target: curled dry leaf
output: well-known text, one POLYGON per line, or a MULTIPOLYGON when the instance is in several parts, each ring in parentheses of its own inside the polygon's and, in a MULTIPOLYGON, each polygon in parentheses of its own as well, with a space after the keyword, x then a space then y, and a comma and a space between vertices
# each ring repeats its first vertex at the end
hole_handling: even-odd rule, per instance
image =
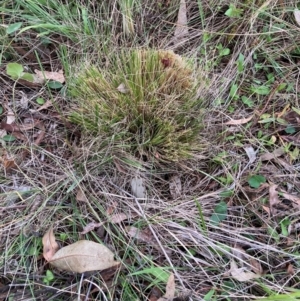
POLYGON ((50 264, 57 268, 61 270, 78 273, 83 273, 89 271, 102 270, 110 268, 120 264, 114 260, 114 255, 108 248, 101 244, 86 240, 82 240, 75 243, 65 247, 59 250, 51 259, 50 264))
POLYGON ((232 277, 237 280, 241 282, 243 282, 258 278, 260 277, 260 275, 252 272, 245 271, 245 268, 238 268, 238 267, 235 261, 232 258, 231 263, 231 267, 230 272, 232 277))
POLYGON ((156 301, 173 301, 175 294, 175 280, 174 275, 172 272, 169 277, 168 281, 166 285, 166 292, 163 297, 160 298, 156 301))
POLYGON ((51 226, 49 230, 45 233, 42 239, 43 249, 43 257, 44 257, 46 261, 50 261, 53 257, 59 248, 59 246, 56 241, 55 238, 53 231, 53 227, 51 226))
POLYGON ((253 115, 251 116, 250 117, 237 120, 231 120, 225 123, 225 125, 239 125, 244 124, 250 121, 253 117, 253 115))

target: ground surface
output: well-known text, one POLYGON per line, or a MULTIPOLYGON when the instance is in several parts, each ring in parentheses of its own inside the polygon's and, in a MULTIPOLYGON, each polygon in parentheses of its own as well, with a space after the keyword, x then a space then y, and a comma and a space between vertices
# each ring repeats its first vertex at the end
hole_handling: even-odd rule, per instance
POLYGON ((296 1, 213 1, 157 1, 131 0, 107 1, 5 0, 0 3, 0 143, 0 216, 0 300, 157 300, 165 294, 166 300, 249 300, 282 294, 281 300, 296 300, 299 288, 299 233, 300 189, 299 168, 300 120, 299 93, 300 19, 296 1), (203 148, 190 159, 145 169, 110 154, 90 153, 95 140, 69 121, 67 114, 78 105, 68 92, 68 85, 83 62, 104 66, 112 53, 136 47, 172 50, 181 56, 194 59, 204 79, 197 92, 203 103, 203 128, 199 134, 203 148), (106 270, 80 274, 57 269, 43 258, 43 237, 51 225, 60 248, 82 239, 102 243, 110 249, 120 265, 106 270), (35 82, 24 79, 24 73, 36 74, 35 69, 44 71, 35 82), (134 187, 138 181, 145 189, 138 192, 134 187), (172 283, 172 274, 175 280, 175 291, 172 283))

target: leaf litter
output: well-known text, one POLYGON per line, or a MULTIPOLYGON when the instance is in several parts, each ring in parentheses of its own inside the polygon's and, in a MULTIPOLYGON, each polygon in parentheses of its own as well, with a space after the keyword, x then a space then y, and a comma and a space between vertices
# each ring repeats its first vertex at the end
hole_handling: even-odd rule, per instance
POLYGON ((58 269, 63 271, 67 271, 75 273, 83 273, 89 271, 103 270, 114 267, 120 264, 120 263, 114 260, 114 256, 113 252, 103 245, 92 241, 84 240, 79 241, 64 247, 60 249, 55 239, 52 226, 43 237, 42 241, 43 245, 43 256, 50 264, 58 269))
POLYGON ((121 264, 114 260, 114 254, 105 246, 95 242, 86 240, 81 240, 63 248, 56 252, 49 262, 52 265, 60 270, 65 271, 76 273, 83 273, 89 271, 104 270, 115 266, 121 264))

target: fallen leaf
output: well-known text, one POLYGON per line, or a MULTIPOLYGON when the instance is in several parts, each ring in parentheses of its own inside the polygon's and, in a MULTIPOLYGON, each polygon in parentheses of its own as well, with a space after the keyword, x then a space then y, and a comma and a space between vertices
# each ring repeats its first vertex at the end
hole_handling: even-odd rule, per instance
POLYGON ((103 225, 103 221, 102 223, 98 223, 93 222, 89 223, 84 227, 82 232, 79 233, 83 235, 88 233, 92 231, 96 228, 98 228, 102 226, 103 225))
POLYGON ((43 140, 45 136, 46 132, 46 131, 45 127, 43 123, 37 123, 35 126, 39 128, 40 130, 37 137, 34 141, 35 146, 36 145, 39 145, 43 140))
POLYGON ((279 185, 271 184, 269 187, 269 202, 270 210, 271 214, 274 214, 274 208, 273 208, 276 204, 280 203, 279 197, 278 196, 278 192, 276 190, 278 186, 279 185))
POLYGON ((67 271, 77 273, 83 273, 89 271, 102 270, 107 269, 120 264, 119 262, 114 261, 114 255, 108 248, 101 244, 90 241, 84 240, 80 240, 57 251, 49 263, 60 270, 67 271))
POLYGON ((239 125, 244 124, 250 121, 253 117, 253 115, 251 116, 250 117, 237 120, 231 120, 225 123, 225 125, 239 125))
POLYGON ((251 163, 255 162, 256 158, 256 153, 257 155, 258 149, 256 152, 252 146, 248 146, 250 147, 244 147, 244 149, 246 152, 249 159, 249 163, 251 163))
POLYGON ((117 88, 118 91, 124 94, 128 93, 129 90, 127 89, 124 83, 121 83, 117 88))
POLYGON ((300 10, 296 8, 294 10, 294 16, 296 21, 299 26, 300 26, 300 10))
POLYGON ((292 276, 296 275, 295 274, 295 270, 292 264, 288 264, 287 271, 288 274, 292 276))
POLYGON ((13 169, 17 169, 17 165, 14 159, 10 159, 6 158, 7 159, 2 160, 4 159, 1 160, 3 164, 5 171, 6 172, 8 172, 12 170, 13 169))
POLYGON ((81 202, 88 202, 88 200, 85 195, 83 191, 79 188, 76 195, 76 201, 81 202))
POLYGON ((22 95, 20 102, 20 107, 24 109, 27 109, 28 108, 28 104, 29 100, 27 96, 24 92, 20 91, 22 95))
POLYGON ((131 180, 131 190, 133 195, 138 198, 145 198, 146 196, 146 191, 144 183, 144 180, 140 177, 137 176, 131 180))
POLYGON ((120 223, 125 220, 129 218, 128 217, 125 213, 117 213, 119 214, 115 214, 109 217, 109 222, 116 224, 120 223))
POLYGON ((178 12, 178 16, 177 20, 176 27, 174 34, 175 39, 178 40, 187 36, 188 34, 188 30, 187 23, 188 25, 187 14, 186 0, 181 0, 180 3, 179 11, 178 12))
POLYGON ((181 180, 179 176, 178 175, 173 175, 170 179, 169 181, 169 185, 170 193, 173 199, 177 199, 181 194, 182 187, 181 182, 181 180))
POLYGON ((34 122, 21 125, 16 124, 14 123, 10 124, 2 122, 1 121, 0 127, 1 129, 5 129, 6 131, 13 132, 20 132, 29 130, 37 126, 40 122, 39 120, 35 120, 34 122))
POLYGON ((107 215, 111 215, 115 210, 118 204, 117 202, 112 202, 112 205, 108 207, 106 211, 107 215))
POLYGON ((148 231, 144 230, 141 230, 135 227, 131 226, 127 227, 126 228, 127 232, 130 237, 134 238, 143 242, 152 244, 153 243, 153 239, 152 235, 149 234, 148 231))
POLYGON ((237 258, 242 261, 246 259, 248 257, 246 252, 241 246, 237 245, 235 245, 232 249, 232 254, 233 254, 235 258, 237 258))
POLYGON ((7 131, 3 129, 0 129, 0 138, 2 138, 7 135, 7 131))
POLYGON ((258 278, 260 277, 260 275, 252 272, 249 272, 245 271, 245 268, 238 268, 238 267, 235 261, 232 258, 231 262, 230 267, 231 265, 230 272, 232 277, 237 280, 241 282, 243 282, 258 278))
POLYGON ((45 260, 49 262, 53 257, 56 253, 59 248, 59 246, 56 241, 55 238, 53 231, 53 227, 51 226, 49 230, 45 233, 42 239, 43 249, 43 256, 45 259, 45 260))
POLYGON ((173 301, 175 294, 175 280, 174 275, 175 274, 171 273, 167 283, 166 286, 166 292, 163 297, 160 298, 156 301, 173 301))
POLYGON ((151 290, 150 296, 149 297, 149 301, 158 301, 158 300, 162 295, 162 294, 159 288, 157 287, 153 287, 151 290))
POLYGON ((7 111, 7 115, 6 124, 11 124, 15 122, 15 115, 11 108, 7 106, 6 105, 7 111))
POLYGON ((254 258, 252 256, 249 260, 249 262, 251 266, 252 271, 256 274, 262 275, 263 273, 263 269, 260 262, 254 258))
POLYGON ((37 83, 44 83, 46 79, 47 80, 52 80, 60 83, 64 83, 65 81, 63 70, 58 71, 58 72, 40 71, 36 69, 33 71, 37 74, 34 77, 34 81, 37 83))
POLYGON ((101 278, 101 280, 106 282, 112 278, 116 273, 116 272, 119 267, 119 265, 116 265, 112 267, 104 270, 100 272, 101 278))
POLYGON ((297 205, 299 206, 300 204, 300 200, 299 196, 291 194, 284 192, 282 192, 282 194, 283 198, 284 198, 293 202, 297 205))
POLYGON ((260 156, 260 160, 263 161, 269 161, 276 158, 281 156, 286 153, 283 147, 281 147, 276 149, 271 153, 265 153, 260 156))

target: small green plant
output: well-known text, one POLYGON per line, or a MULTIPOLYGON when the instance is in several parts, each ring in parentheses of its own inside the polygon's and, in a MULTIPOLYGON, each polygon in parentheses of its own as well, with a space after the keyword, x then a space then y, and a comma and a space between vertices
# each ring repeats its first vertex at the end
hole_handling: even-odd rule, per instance
POLYGON ((181 57, 171 51, 157 50, 131 50, 114 55, 109 62, 107 67, 102 68, 95 66, 87 66, 71 81, 70 88, 71 95, 77 100, 77 107, 69 114, 69 119, 80 126, 89 140, 93 137, 94 149, 98 151, 104 147, 111 154, 124 158, 128 156, 137 158, 143 162, 172 162, 190 157, 195 149, 199 149, 199 132, 201 128, 201 110, 202 101, 196 97, 197 78, 193 74, 191 66, 181 57))
POLYGON ((235 5, 231 3, 229 6, 230 7, 226 10, 225 15, 231 18, 240 18, 242 14, 243 10, 242 9, 238 9, 235 5))
POLYGON ((216 225, 220 224, 219 223, 227 218, 227 204, 223 201, 222 201, 218 204, 217 204, 214 210, 214 213, 211 215, 210 220, 211 224, 216 225))
POLYGON ((24 73, 24 69, 22 65, 17 63, 11 63, 7 64, 6 72, 11 78, 15 80, 21 79, 31 82, 35 81, 34 80, 34 78, 32 74, 25 72, 24 73))
POLYGON ((44 276, 43 281, 46 285, 50 285, 50 281, 51 283, 54 279, 55 278, 53 273, 51 272, 53 271, 47 270, 46 273, 45 278, 44 276))
POLYGON ((255 188, 259 188, 261 184, 265 183, 266 182, 266 178, 264 176, 260 175, 254 175, 250 176, 248 180, 248 185, 249 183, 250 187, 255 188))

